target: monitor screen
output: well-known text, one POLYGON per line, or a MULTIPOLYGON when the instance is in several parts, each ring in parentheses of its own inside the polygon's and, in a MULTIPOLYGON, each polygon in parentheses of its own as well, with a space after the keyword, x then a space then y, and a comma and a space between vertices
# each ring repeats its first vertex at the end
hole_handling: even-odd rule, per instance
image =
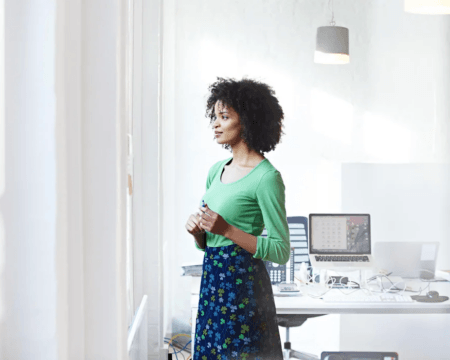
POLYGON ((310 214, 310 224, 309 228, 310 246, 310 253, 317 254, 371 254, 370 237, 370 214, 310 214))

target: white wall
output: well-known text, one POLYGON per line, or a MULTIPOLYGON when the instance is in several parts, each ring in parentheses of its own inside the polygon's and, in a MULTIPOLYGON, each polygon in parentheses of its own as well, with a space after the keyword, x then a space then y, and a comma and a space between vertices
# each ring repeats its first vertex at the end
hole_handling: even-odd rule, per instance
POLYGON ((5 192, 0 199, 2 258, 4 266, 1 277, 1 313, 0 317, 2 350, 0 358, 57 360, 56 329, 57 288, 56 279, 56 219, 57 213, 55 163, 56 144, 54 135, 56 104, 54 88, 55 78, 55 21, 56 7, 55 1, 5 1, 5 60, 6 145, 5 192), (51 21, 33 21, 33 19, 47 19, 51 21))
MULTIPOLYGON (((424 163, 396 164, 368 164, 343 164, 342 169, 342 209, 344 213, 371 213, 372 250, 376 242, 391 241, 439 241, 440 245, 436 267, 447 270, 450 266, 450 243, 448 235, 450 231, 450 189, 450 164, 424 163)), ((450 320, 447 314, 423 314, 401 315, 383 314, 379 315, 342 315, 340 325, 340 348, 349 351, 396 351, 401 359, 421 360, 426 359, 448 359, 450 351, 450 343, 441 340, 450 336, 450 320)), ((428 290, 436 290, 435 284, 431 283, 428 290)), ((418 293, 405 293, 413 296, 418 293)), ((423 283, 422 289, 429 284, 423 283)))
POLYGON ((127 355, 127 333, 125 291, 125 220, 126 178, 124 97, 121 84, 124 74, 121 28, 124 12, 119 1, 97 1, 17 0, 7 0, 5 6, 6 72, 6 147, 5 192, 0 198, 0 241, 2 270, 0 274, 0 358, 20 360, 124 359, 127 355))
MULTIPOLYGON (((218 76, 240 78, 245 75, 267 83, 273 87, 285 112, 285 135, 275 151, 265 155, 280 171, 286 186, 287 215, 307 215, 314 212, 341 212, 344 204, 342 169, 344 163, 369 163, 396 164, 449 162, 450 146, 449 112, 450 82, 448 64, 449 54, 449 17, 411 15, 403 12, 403 1, 333 1, 336 25, 350 28, 350 65, 316 65, 313 60, 317 27, 330 24, 331 12, 326 1, 255 1, 173 1, 168 2, 170 11, 165 13, 164 46, 170 55, 164 61, 166 88, 170 96, 165 96, 163 125, 164 201, 164 234, 166 260, 165 282, 172 285, 166 297, 173 313, 167 315, 189 321, 190 279, 178 276, 181 262, 202 261, 202 253, 195 248, 193 238, 186 231, 185 224, 190 214, 194 213, 205 190, 206 176, 212 164, 231 155, 214 142, 205 111, 207 88, 218 76)), ((332 333, 322 337, 304 337, 328 326, 334 328, 339 319, 322 317, 307 321, 301 328, 291 330, 292 347, 318 353, 331 342, 336 347, 340 336, 332 333)))

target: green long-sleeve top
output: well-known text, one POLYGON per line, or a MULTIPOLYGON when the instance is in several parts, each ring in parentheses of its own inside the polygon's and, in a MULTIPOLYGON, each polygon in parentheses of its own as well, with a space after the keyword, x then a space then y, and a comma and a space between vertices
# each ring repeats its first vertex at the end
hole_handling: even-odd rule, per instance
MULTIPOLYGON (((244 177, 234 182, 226 184, 222 183, 221 178, 225 165, 231 161, 232 157, 215 163, 209 170, 206 185, 206 192, 202 198, 211 210, 221 215, 227 223, 257 237, 257 249, 253 257, 258 259, 267 260, 283 265, 288 262, 290 254, 290 240, 285 205, 285 187, 280 173, 270 162, 266 157, 244 177), (265 226, 268 236, 261 236, 265 226)), ((220 235, 206 232, 206 244, 210 247, 219 247, 235 244, 232 240, 220 235)), ((199 250, 206 251, 198 246, 194 240, 195 245, 199 250)))

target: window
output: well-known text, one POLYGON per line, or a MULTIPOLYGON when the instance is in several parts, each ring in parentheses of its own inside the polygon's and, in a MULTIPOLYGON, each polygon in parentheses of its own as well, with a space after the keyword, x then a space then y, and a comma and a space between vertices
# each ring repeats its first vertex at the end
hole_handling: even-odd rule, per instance
POLYGON ((126 270, 127 312, 127 323, 130 330, 135 313, 134 298, 134 241, 135 235, 134 218, 134 193, 135 195, 134 187, 134 153, 133 149, 134 111, 134 68, 133 63, 134 53, 134 18, 133 9, 135 1, 128 0, 128 19, 126 53, 127 78, 129 82, 126 86, 127 98, 127 107, 129 112, 127 117, 127 197, 126 248, 126 270))
POLYGON ((4 27, 5 29, 4 14, 4 0, 0 0, 0 198, 3 194, 5 189, 5 58, 4 54, 5 44, 4 27))
POLYGON ((127 323, 129 327, 132 322, 134 314, 134 292, 133 279, 134 275, 133 268, 133 195, 133 181, 134 179, 133 164, 132 121, 132 119, 128 126, 128 139, 127 174, 127 232, 126 240, 127 246, 126 265, 127 271, 126 278, 127 300, 127 323))

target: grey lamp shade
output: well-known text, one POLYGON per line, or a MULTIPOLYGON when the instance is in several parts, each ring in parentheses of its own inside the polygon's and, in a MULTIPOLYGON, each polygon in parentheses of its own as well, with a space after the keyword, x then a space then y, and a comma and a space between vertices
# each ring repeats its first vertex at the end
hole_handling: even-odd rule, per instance
POLYGON ((317 28, 316 49, 314 59, 315 63, 330 64, 344 64, 349 63, 349 31, 346 27, 332 26, 325 26, 317 28))
POLYGON ((446 14, 450 14, 450 0, 405 0, 404 4, 404 8, 405 12, 419 14, 427 14, 431 15, 435 14, 439 15, 446 14))

